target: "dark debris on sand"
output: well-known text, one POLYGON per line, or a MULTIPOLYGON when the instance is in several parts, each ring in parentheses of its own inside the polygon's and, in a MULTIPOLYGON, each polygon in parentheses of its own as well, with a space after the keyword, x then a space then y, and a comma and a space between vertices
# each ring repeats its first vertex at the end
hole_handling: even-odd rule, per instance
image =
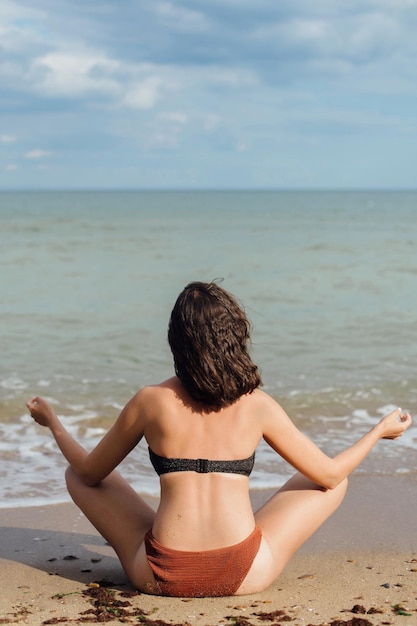
MULTIPOLYGON (((66 617, 54 617, 42 622, 43 626, 62 623, 101 623, 115 621, 128 624, 135 624, 141 626, 192 626, 187 622, 176 624, 159 619, 153 619, 149 613, 138 607, 134 606, 130 600, 141 595, 138 591, 122 591, 112 588, 112 584, 104 580, 99 583, 92 583, 79 593, 91 604, 88 609, 79 613, 73 620, 66 617)), ((289 615, 283 610, 275 610, 268 612, 251 612, 251 617, 239 615, 227 615, 220 621, 224 624, 230 626, 255 626, 261 622, 274 626, 282 626, 290 622, 296 622, 297 618, 289 615), (252 616, 256 621, 251 620, 252 616)), ((347 611, 354 615, 347 619, 335 619, 320 626, 376 626, 370 621, 364 616, 384 612, 379 609, 373 608, 367 609, 362 605, 357 604, 347 611)), ((402 605, 396 605, 392 608, 395 614, 410 615, 402 605)), ((61 597, 58 593, 55 597, 59 599, 61 597)), ((12 620, 6 623, 17 623, 12 620)), ((151 614, 158 610, 154 609, 151 614)), ((0 619, 0 624, 4 622, 0 619)), ((315 626, 311 624, 307 626, 315 626)))
MULTIPOLYGON (((281 626, 290 621, 295 621, 296 618, 288 616, 285 611, 279 610, 266 613, 253 614, 258 620, 270 623, 270 626, 281 626)), ((355 617, 347 620, 341 620, 337 619, 332 621, 321 624, 320 626, 374 626, 374 624, 365 618, 355 617)), ((230 626, 255 626, 255 624, 249 620, 249 618, 244 616, 240 617, 228 616, 224 619, 230 620, 230 626)), ((315 626, 311 624, 307 626, 315 626)))
POLYGON ((284 612, 286 611, 280 610, 274 610, 276 611, 256 613, 252 614, 255 615, 259 621, 272 622, 278 622, 280 623, 285 622, 292 621, 296 618, 291 617, 284 612))
POLYGON ((123 601, 116 596, 116 591, 110 588, 111 583, 107 583, 104 587, 97 584, 90 585, 89 587, 81 592, 82 596, 89 600, 92 607, 84 611, 80 612, 78 617, 72 620, 66 617, 59 618, 55 617, 42 622, 42 625, 50 625, 54 624, 76 622, 77 624, 84 623, 101 623, 113 621, 118 621, 122 623, 134 623, 143 626, 192 626, 186 623, 180 624, 175 624, 162 620, 149 618, 147 612, 140 608, 133 606, 131 602, 127 599, 139 595, 139 592, 119 592, 119 598, 125 598, 123 601))
POLYGON ((28 610, 28 608, 22 606, 14 607, 14 613, 8 613, 9 617, 0 618, 0 624, 11 624, 18 623, 27 618, 32 612, 28 610))
MULTIPOLYGON (((362 617, 354 617, 346 620, 340 619, 335 619, 330 622, 327 622, 318 626, 375 626, 373 622, 371 622, 367 619, 362 617)), ((373 611, 367 611, 364 609, 363 613, 369 613, 373 611)), ((351 610, 351 612, 357 612, 362 613, 362 611, 355 611, 351 610)), ((311 623, 307 626, 313 626, 311 623)))

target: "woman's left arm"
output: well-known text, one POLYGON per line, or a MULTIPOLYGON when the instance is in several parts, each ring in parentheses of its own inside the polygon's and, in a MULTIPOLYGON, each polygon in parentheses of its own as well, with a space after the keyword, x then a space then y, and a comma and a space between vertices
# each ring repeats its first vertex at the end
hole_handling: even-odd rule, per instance
POLYGON ((28 401, 26 405, 35 421, 39 424, 49 428, 57 444, 65 458, 74 470, 88 486, 96 485, 114 470, 117 466, 137 444, 143 436, 144 428, 143 410, 141 408, 140 391, 125 406, 115 423, 93 450, 89 452, 73 438, 64 426, 52 407, 44 398, 35 397, 28 401))

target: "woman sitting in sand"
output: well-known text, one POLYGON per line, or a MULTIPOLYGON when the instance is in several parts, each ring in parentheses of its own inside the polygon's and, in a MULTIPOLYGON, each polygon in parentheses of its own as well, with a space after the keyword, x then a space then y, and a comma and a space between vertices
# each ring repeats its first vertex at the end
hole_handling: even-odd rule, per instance
POLYGON ((232 296, 217 284, 193 282, 179 296, 171 314, 168 337, 174 360, 176 375, 165 382, 144 388, 131 398, 112 427, 90 454, 70 436, 50 405, 38 396, 26 403, 34 420, 50 429, 69 466, 66 473, 67 486, 72 499, 116 552, 129 579, 136 588, 146 593, 189 597, 251 594, 266 589, 282 571, 294 553, 340 505, 346 492, 348 475, 358 466, 381 438, 396 439, 411 425, 411 417, 397 409, 385 417, 356 443, 333 458, 327 456, 299 431, 276 401, 259 389, 262 379, 248 352, 249 323, 243 310, 232 296), (299 472, 254 514, 249 497, 249 476, 253 466, 255 450, 262 438, 299 472), (115 469, 144 436, 148 444, 151 461, 160 478, 160 505, 155 513, 115 469))

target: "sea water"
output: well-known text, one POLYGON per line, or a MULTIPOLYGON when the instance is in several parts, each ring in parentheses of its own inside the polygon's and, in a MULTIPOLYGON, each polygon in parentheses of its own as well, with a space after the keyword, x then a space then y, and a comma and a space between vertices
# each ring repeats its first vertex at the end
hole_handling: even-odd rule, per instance
MULTIPOLYGON (((24 404, 33 394, 48 397, 72 434, 89 449, 99 441, 133 393, 143 385, 158 382, 172 375, 172 361, 166 338, 168 316, 178 294, 188 281, 223 278, 222 285, 241 301, 253 325, 253 358, 260 367, 265 390, 280 402, 297 426, 329 454, 335 454, 364 434, 381 416, 398 406, 413 413, 417 406, 417 192, 312 192, 256 191, 116 192, 24 192, 0 193, 0 350, 0 507, 67 501, 63 478, 65 464, 47 430, 33 423, 24 404)), ((399 441, 381 441, 357 471, 364 474, 417 475, 417 433, 413 426, 399 441)), ((251 484, 253 488, 278 487, 294 471, 263 443, 259 448, 251 484)), ((142 441, 119 469, 143 493, 158 494, 158 482, 149 465, 146 446, 142 441)))

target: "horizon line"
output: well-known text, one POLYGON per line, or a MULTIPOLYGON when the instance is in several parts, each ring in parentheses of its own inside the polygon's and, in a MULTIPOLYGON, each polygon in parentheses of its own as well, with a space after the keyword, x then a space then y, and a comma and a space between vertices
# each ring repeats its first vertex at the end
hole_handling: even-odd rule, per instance
POLYGON ((326 187, 206 187, 202 186, 200 187, 90 187, 77 187, 13 188, 0 188, 0 193, 78 193, 82 192, 103 193, 112 192, 117 193, 130 192, 134 193, 147 192, 157 193, 192 192, 264 192, 295 192, 304 193, 319 192, 323 193, 328 192, 349 192, 356 193, 379 192, 417 192, 417 187, 326 187))

